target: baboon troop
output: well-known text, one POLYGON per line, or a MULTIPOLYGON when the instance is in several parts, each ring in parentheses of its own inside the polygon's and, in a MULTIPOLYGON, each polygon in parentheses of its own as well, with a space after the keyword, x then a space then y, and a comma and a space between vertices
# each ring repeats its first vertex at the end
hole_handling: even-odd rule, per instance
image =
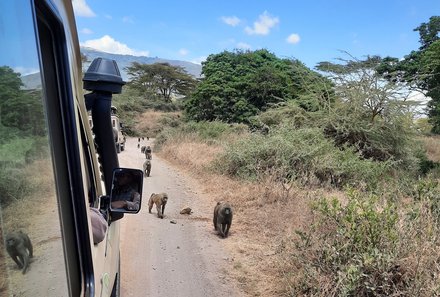
POLYGON ((149 209, 149 213, 151 213, 152 208, 155 203, 156 205, 158 219, 159 218, 163 219, 165 207, 168 199, 168 195, 165 193, 157 193, 159 194, 152 193, 152 195, 151 195, 148 203, 149 209))
POLYGON ((25 233, 21 231, 16 232, 12 232, 6 235, 5 240, 6 249, 8 253, 20 269, 22 269, 22 273, 25 274, 28 268, 29 264, 29 259, 33 257, 33 248, 29 236, 25 233))
POLYGON ((213 223, 215 228, 223 238, 227 238, 229 230, 231 226, 233 215, 233 210, 231 205, 227 202, 218 202, 214 209, 213 223))
POLYGON ((143 170, 146 177, 149 177, 150 176, 151 168, 151 160, 147 159, 143 164, 143 170))

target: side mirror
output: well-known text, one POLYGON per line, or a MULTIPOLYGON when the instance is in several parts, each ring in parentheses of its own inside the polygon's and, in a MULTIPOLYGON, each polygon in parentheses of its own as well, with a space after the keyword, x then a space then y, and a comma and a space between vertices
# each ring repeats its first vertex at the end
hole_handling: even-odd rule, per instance
POLYGON ((142 195, 143 179, 143 174, 142 170, 138 169, 124 168, 117 168, 113 170, 112 187, 110 198, 110 211, 120 213, 131 213, 135 214, 139 212, 141 207, 142 195))

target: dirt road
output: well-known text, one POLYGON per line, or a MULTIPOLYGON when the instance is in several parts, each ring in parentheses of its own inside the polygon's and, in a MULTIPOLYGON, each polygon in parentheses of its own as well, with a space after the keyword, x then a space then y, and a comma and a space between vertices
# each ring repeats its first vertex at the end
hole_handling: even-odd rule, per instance
MULTIPOLYGON (((219 238, 213 230, 212 219, 213 206, 211 201, 206 201, 201 193, 197 193, 195 182, 160 159, 153 153, 151 176, 144 179, 142 208, 139 214, 135 215, 126 214, 121 224, 121 296, 187 297, 224 296, 243 296, 227 277, 224 271, 233 265, 233 260, 225 252, 222 246, 223 239, 219 238), (148 200, 151 193, 167 192, 169 196, 164 219, 159 219, 153 206, 152 214, 148 213, 148 200), (180 210, 185 207, 191 207, 194 212, 190 215, 181 215, 180 210)), ((142 168, 145 157, 137 147, 138 139, 131 138, 127 139, 125 151, 119 154, 120 167, 142 168)), ((141 144, 153 146, 152 142, 145 139, 141 144)))

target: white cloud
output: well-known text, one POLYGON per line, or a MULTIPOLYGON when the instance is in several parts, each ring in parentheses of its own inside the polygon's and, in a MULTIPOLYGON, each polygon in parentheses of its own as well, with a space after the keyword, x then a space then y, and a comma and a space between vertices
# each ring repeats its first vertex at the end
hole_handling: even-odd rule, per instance
POLYGON ((266 10, 264 13, 259 16, 257 21, 255 22, 254 23, 253 28, 247 26, 245 29, 245 32, 250 35, 265 35, 269 34, 271 29, 279 23, 279 21, 278 17, 272 17, 266 10))
POLYGON ((83 34, 90 35, 88 34, 93 34, 93 31, 88 28, 83 28, 80 32, 83 34))
POLYGON ((111 36, 106 35, 99 39, 88 40, 81 44, 81 46, 89 47, 98 50, 105 52, 117 54, 131 55, 136 56, 149 56, 149 51, 138 51, 130 48, 125 44, 119 42, 113 39, 111 36))
POLYGON ((243 49, 246 50, 251 49, 251 46, 249 44, 242 42, 238 42, 240 43, 237 43, 236 47, 239 49, 243 49))
POLYGON ((296 44, 300 42, 300 36, 298 34, 294 33, 288 36, 286 40, 287 42, 292 44, 296 44))
POLYGON ((75 15, 77 16, 88 17, 95 17, 96 15, 88 5, 87 6, 86 0, 72 0, 72 3, 75 15))
POLYGON ((234 16, 230 17, 226 17, 224 16, 222 17, 221 18, 221 19, 224 23, 233 27, 237 26, 241 21, 238 17, 234 16))
POLYGON ((188 55, 189 51, 186 49, 183 48, 179 50, 179 55, 184 56, 188 55))
POLYGON ((194 59, 191 61, 192 63, 199 64, 199 66, 202 62, 206 61, 207 57, 205 56, 201 56, 201 57, 194 59))

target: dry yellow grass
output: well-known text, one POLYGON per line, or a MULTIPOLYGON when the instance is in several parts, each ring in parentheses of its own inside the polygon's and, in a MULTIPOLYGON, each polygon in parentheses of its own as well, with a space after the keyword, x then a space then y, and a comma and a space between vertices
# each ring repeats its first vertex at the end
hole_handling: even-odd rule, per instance
POLYGON ((180 112, 168 112, 168 113, 153 111, 154 110, 149 110, 145 112, 138 118, 134 128, 135 131, 138 131, 139 135, 143 136, 154 137, 162 128, 161 119, 165 116, 170 118, 175 119, 180 117, 180 112))
POLYGON ((428 159, 436 162, 440 162, 440 136, 430 136, 428 137, 422 137, 421 140, 423 141, 427 154, 428 159))

